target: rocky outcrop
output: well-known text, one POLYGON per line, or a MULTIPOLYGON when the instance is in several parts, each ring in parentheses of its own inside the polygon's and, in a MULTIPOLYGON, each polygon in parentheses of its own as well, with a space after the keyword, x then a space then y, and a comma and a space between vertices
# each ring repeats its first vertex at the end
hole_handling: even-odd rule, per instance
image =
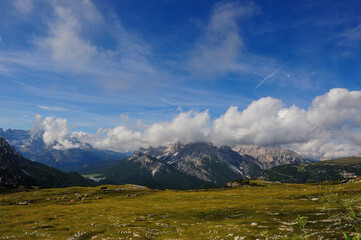
POLYGON ((230 188, 242 186, 242 184, 238 182, 227 182, 226 187, 229 187, 230 188))
POLYGON ((304 158, 299 154, 289 149, 275 148, 268 148, 255 146, 234 145, 236 146, 232 146, 232 149, 237 152, 242 156, 246 155, 251 156, 257 159, 259 166, 263 169, 268 169, 276 166, 290 164, 296 164, 309 163, 310 161, 304 158))

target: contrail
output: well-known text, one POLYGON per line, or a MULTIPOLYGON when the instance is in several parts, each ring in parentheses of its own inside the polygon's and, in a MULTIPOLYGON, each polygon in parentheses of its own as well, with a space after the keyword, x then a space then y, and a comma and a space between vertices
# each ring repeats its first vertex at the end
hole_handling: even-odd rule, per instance
POLYGON ((276 70, 270 74, 259 83, 255 88, 256 89, 260 87, 264 82, 275 74, 279 71, 286 65, 290 62, 287 62, 282 65, 276 70))

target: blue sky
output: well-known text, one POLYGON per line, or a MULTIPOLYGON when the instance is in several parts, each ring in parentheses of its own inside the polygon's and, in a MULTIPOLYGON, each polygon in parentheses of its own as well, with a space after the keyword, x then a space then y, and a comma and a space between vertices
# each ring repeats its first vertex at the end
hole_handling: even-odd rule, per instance
POLYGON ((0 128, 31 129, 36 113, 42 116, 67 119, 70 130, 94 133, 100 128, 114 128, 122 125, 134 130, 154 123, 171 121, 181 113, 191 111, 202 112, 207 111, 211 120, 219 118, 232 106, 237 106, 240 112, 245 109, 254 101, 266 97, 282 100, 284 107, 296 106, 302 109, 308 109, 315 97, 323 95, 334 88, 342 88, 358 92, 361 87, 361 70, 360 66, 361 52, 361 5, 359 1, 213 1, 206 0, 186 1, 165 0, 161 1, 135 0, 111 1, 76 1, 6 0, 0 2, 0 128))

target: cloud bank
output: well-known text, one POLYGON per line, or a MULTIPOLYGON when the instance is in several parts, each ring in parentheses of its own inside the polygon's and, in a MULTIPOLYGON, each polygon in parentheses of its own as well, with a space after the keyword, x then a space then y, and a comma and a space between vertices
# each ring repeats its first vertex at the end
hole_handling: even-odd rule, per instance
POLYGON ((141 147, 165 145, 174 142, 194 142, 205 141, 220 145, 236 144, 278 147, 288 147, 308 157, 324 159, 339 157, 361 155, 361 91, 350 91, 346 89, 333 89, 321 96, 316 97, 308 109, 303 109, 296 106, 285 107, 281 100, 269 97, 264 98, 254 101, 244 110, 239 110, 236 106, 232 106, 221 116, 212 121, 208 111, 200 112, 195 111, 181 112, 172 121, 155 123, 151 125, 146 125, 144 129, 139 131, 126 126, 104 129, 100 128, 95 135, 82 132, 70 132, 66 119, 48 117, 43 120, 38 115, 34 125, 44 131, 43 140, 48 145, 52 145, 56 148, 72 148, 79 147, 83 144, 90 144, 97 149, 106 149, 123 152, 135 150, 141 147), (77 143, 72 142, 76 139, 77 143))

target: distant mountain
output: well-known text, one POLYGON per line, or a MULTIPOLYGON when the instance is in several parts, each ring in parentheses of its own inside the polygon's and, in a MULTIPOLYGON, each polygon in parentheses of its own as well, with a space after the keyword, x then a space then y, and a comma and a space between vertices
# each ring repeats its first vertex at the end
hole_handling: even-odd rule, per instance
MULTIPOLYGON (((29 141, 31 141, 32 135, 30 130, 15 130, 11 129, 3 130, 1 127, 0 129, 0 137, 2 137, 6 139, 9 143, 10 145, 15 147, 15 149, 19 149, 25 144, 29 141)), ((44 147, 43 145, 42 148, 44 147)))
MULTIPOLYGON (((61 150, 55 149, 51 146, 47 146, 44 142, 42 136, 42 132, 40 131, 33 133, 29 130, 14 130, 10 129, 4 130, 0 128, 0 136, 8 140, 10 145, 13 145, 17 151, 30 160, 46 164, 46 165, 54 167, 64 171, 72 171, 78 169, 91 162, 102 160, 119 160, 123 159, 129 155, 112 151, 94 149, 90 144, 84 144, 79 148, 73 148, 61 150)), ((77 139, 72 139, 74 143, 78 141, 77 139)))
POLYGON ((183 189, 190 189, 216 187, 216 185, 184 173, 165 163, 155 158, 138 151, 126 160, 119 161, 117 165, 113 165, 109 168, 102 171, 106 177, 106 180, 99 182, 101 183, 124 184, 128 183, 142 185, 151 188, 160 188, 183 189))
POLYGON ((109 151, 98 150, 90 147, 84 148, 73 148, 61 150, 53 149, 49 147, 39 152, 33 153, 29 151, 23 153, 21 148, 20 151, 26 157, 34 161, 42 163, 56 168, 65 171, 74 171, 92 162, 101 160, 106 161, 119 160, 124 159, 127 155, 120 153, 109 151))
POLYGON ((191 143, 187 144, 178 143, 156 148, 151 147, 146 149, 140 149, 139 151, 145 154, 153 157, 171 166, 180 171, 203 180, 219 185, 223 185, 230 180, 240 178, 247 178, 252 174, 261 170, 259 166, 260 164, 257 159, 247 155, 242 156, 227 146, 218 147, 210 143, 191 143))
POLYGON ((255 178, 262 179, 270 181, 276 181, 294 183, 320 182, 324 181, 333 180, 337 180, 351 178, 361 176, 361 157, 351 157, 349 158, 345 158, 333 160, 322 161, 305 164, 301 164, 285 165, 274 167, 268 170, 264 170, 258 173, 253 176, 255 178))
POLYGON ((292 164, 309 163, 310 161, 306 159, 299 154, 289 149, 273 148, 269 148, 254 146, 234 145, 236 146, 232 146, 232 149, 237 152, 241 155, 248 155, 253 157, 257 159, 260 167, 263 169, 268 169, 276 166, 288 164, 292 164))
POLYGON ((80 186, 94 186, 97 184, 90 180, 84 178, 77 173, 73 172, 69 173, 65 173, 59 170, 47 166, 43 164, 33 162, 23 157, 15 151, 15 148, 10 146, 4 138, 0 138, 0 187, 16 187, 20 185, 47 187, 57 187, 80 186))

